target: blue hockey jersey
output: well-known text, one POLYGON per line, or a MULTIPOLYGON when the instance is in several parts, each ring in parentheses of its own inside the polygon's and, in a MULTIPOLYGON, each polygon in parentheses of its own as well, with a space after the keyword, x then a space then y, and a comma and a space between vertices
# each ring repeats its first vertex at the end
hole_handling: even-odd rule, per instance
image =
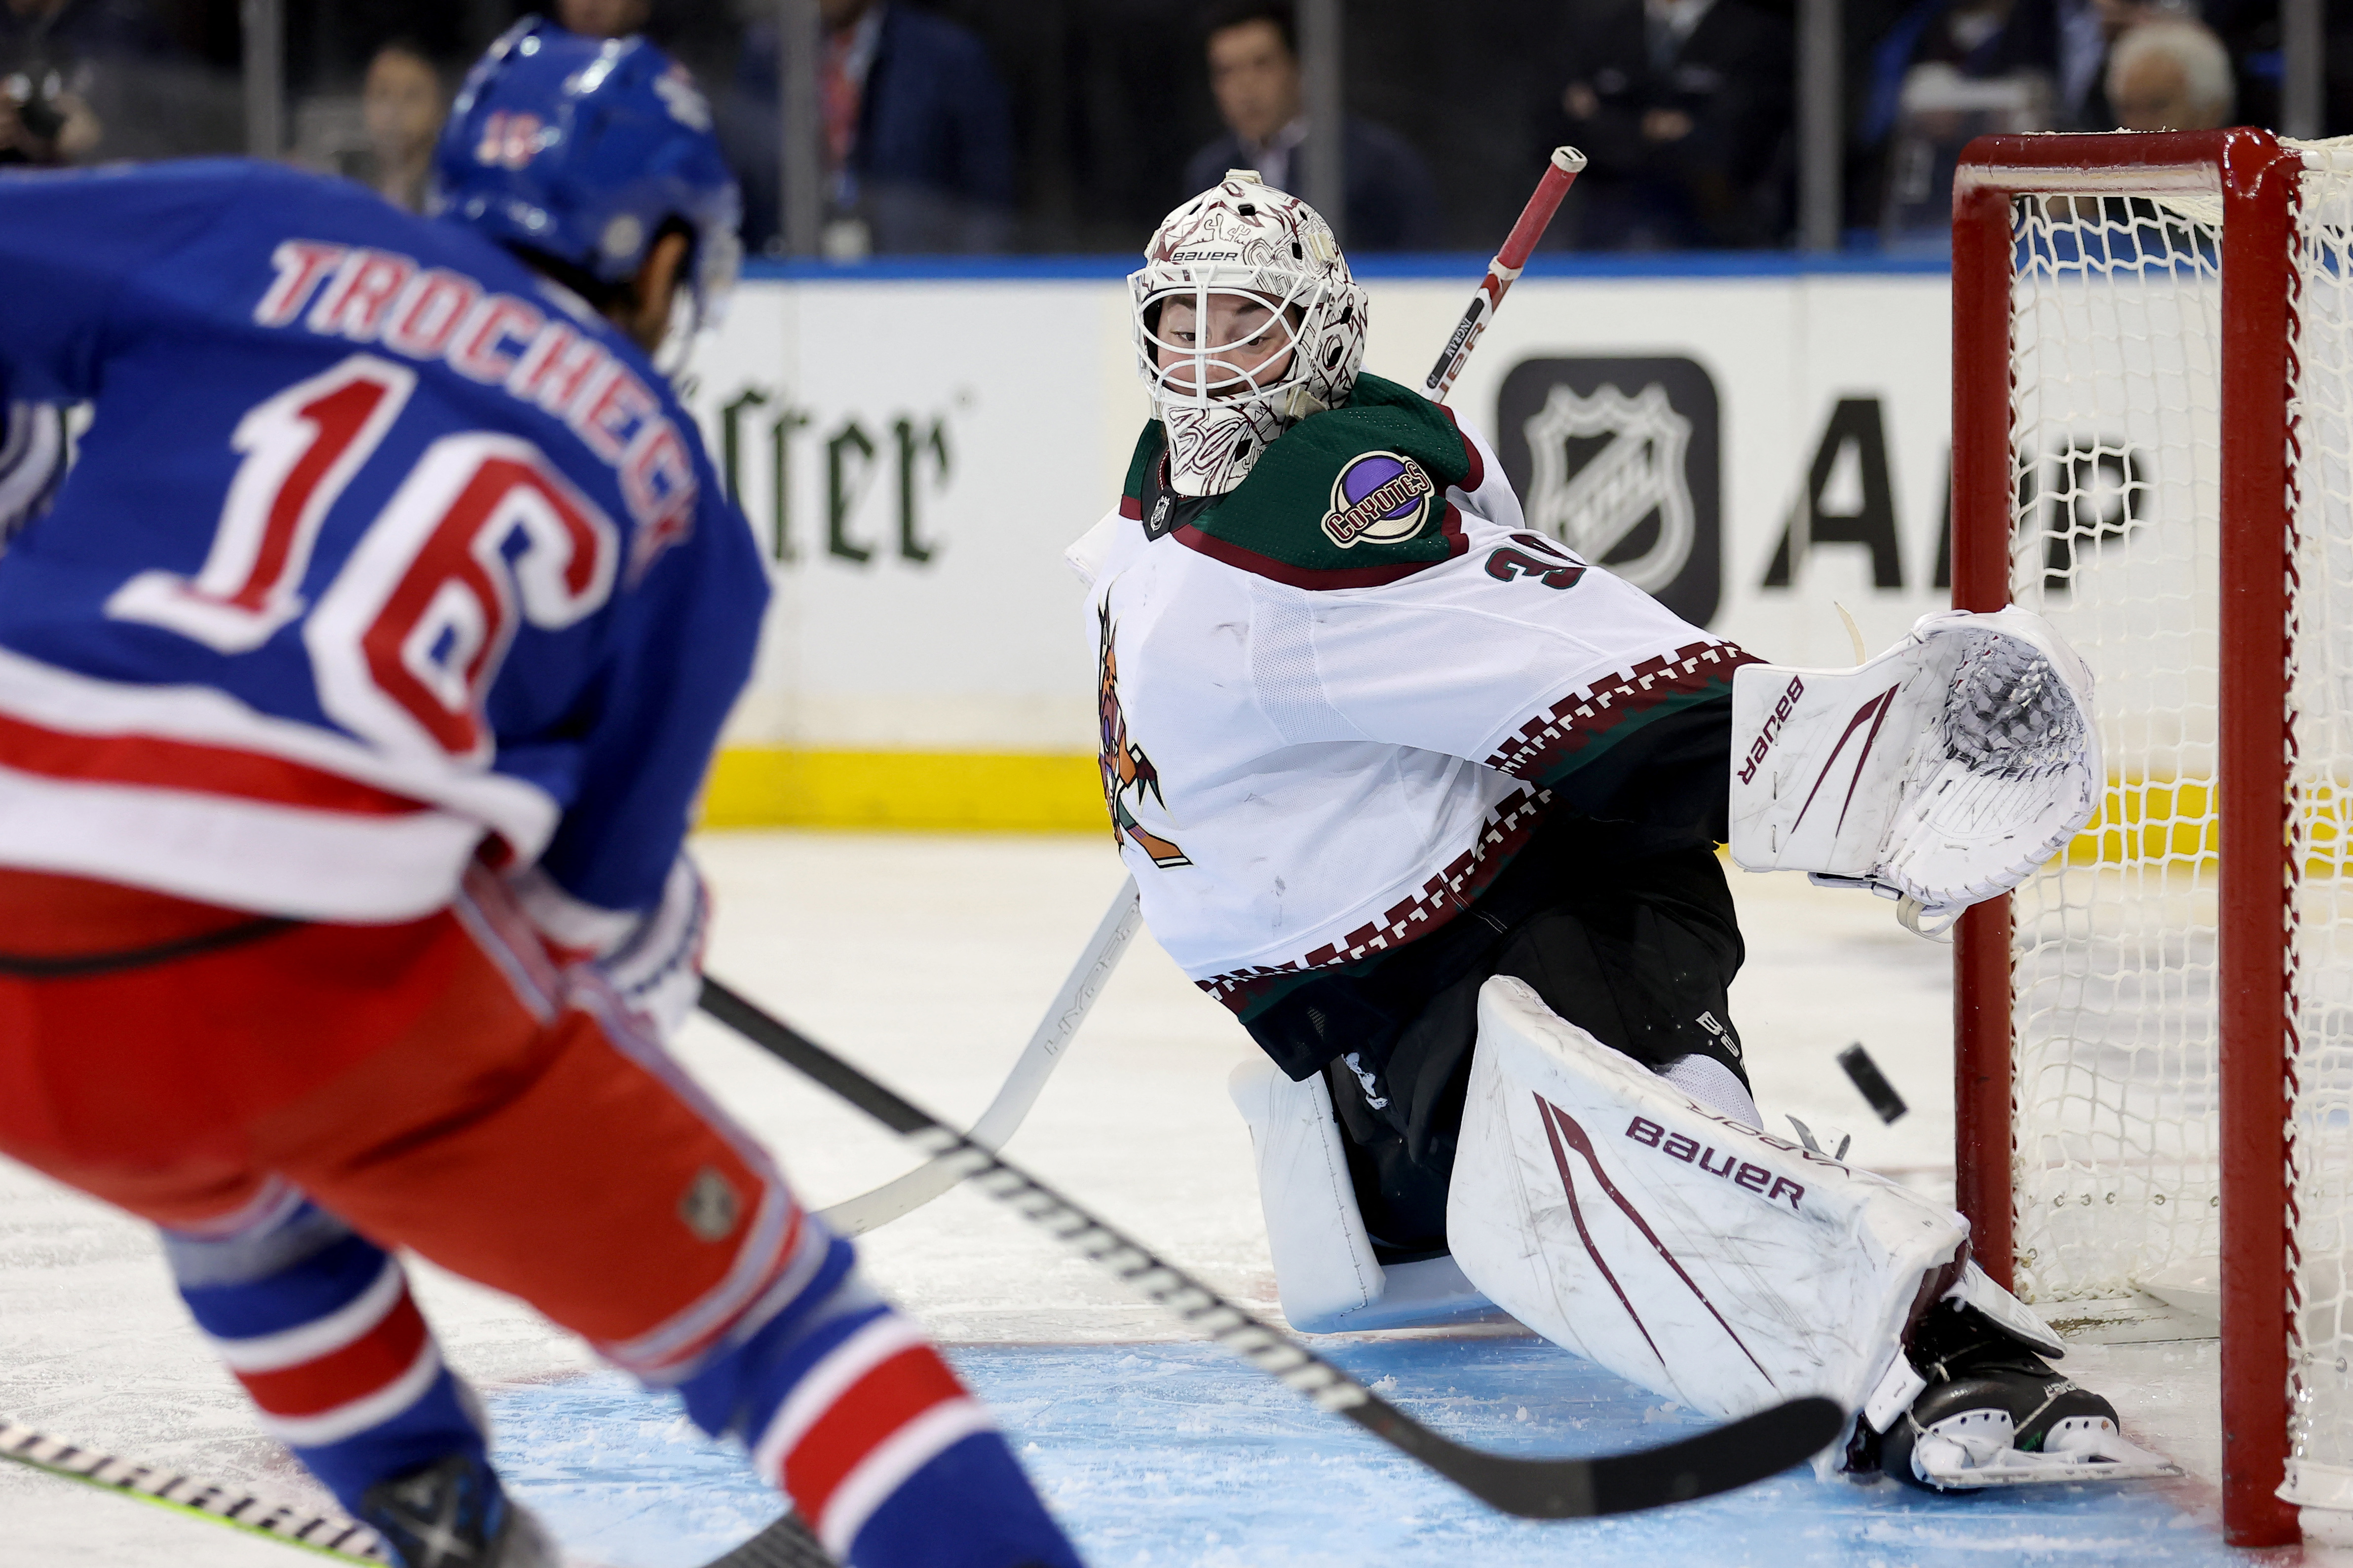
POLYGON ((560 933, 593 946, 611 919, 657 904, 720 727, 749 669, 768 587, 753 536, 715 480, 693 425, 642 353, 601 317, 470 230, 399 213, 357 185, 258 163, 214 162, 0 177, 0 401, 91 402, 95 417, 56 504, 0 554, 0 864, 99 878, 254 911, 350 923, 414 919, 447 904, 476 857, 542 870, 560 933))

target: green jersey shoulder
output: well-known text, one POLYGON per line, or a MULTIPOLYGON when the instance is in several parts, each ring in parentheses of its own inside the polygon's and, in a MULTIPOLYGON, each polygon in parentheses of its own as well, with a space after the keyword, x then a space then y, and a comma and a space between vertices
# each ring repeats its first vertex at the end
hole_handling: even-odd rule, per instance
POLYGON ((1165 435, 1158 420, 1146 424, 1131 462, 1121 507, 1155 535, 1173 531, 1184 544, 1239 567, 1303 587, 1331 588, 1389 583, 1462 552, 1461 518, 1445 496, 1450 487, 1474 489, 1484 481, 1483 460, 1446 409, 1406 387, 1370 374, 1359 374, 1348 404, 1308 416, 1271 445, 1239 487, 1220 498, 1174 498, 1162 485, 1165 435))

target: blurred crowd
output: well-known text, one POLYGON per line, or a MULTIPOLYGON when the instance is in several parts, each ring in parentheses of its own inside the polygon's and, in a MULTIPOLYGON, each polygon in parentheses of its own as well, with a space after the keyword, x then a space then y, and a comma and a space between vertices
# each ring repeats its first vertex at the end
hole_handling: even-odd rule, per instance
MULTIPOLYGON (((828 255, 1131 249, 1176 201, 1239 165, 1292 185, 1308 159, 1298 21, 1286 0, 819 0, 823 248, 828 255)), ((1592 159, 1550 241, 1585 250, 1786 247, 1796 226, 1795 0, 1346 0, 1344 79, 1345 236, 1352 250, 1484 249, 1496 242, 1554 143, 1574 142, 1592 159)), ((2276 121, 2282 77, 2277 0, 1844 0, 1845 230, 1862 243, 1941 245, 1955 155, 1985 131, 2197 128, 2276 121)), ((536 7, 585 35, 648 34, 688 63, 706 88, 745 189, 747 245, 776 248, 782 160, 777 0, 284 0, 291 159, 346 174, 413 208, 425 199, 429 150, 467 60, 518 15, 536 7)), ((0 0, 0 163, 65 163, 245 150, 239 0, 0 0)), ((2353 130, 2353 15, 2328 73, 2328 132, 2353 130)))

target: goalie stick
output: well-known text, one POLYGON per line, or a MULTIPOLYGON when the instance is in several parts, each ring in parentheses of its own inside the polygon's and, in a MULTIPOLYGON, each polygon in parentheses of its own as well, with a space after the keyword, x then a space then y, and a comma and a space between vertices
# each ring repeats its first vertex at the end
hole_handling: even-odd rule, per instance
POLYGON ((1423 395, 1443 404, 1474 346, 1513 282, 1516 280, 1587 159, 1574 147, 1555 148, 1544 175, 1491 265, 1422 388, 1423 395))
MULTIPOLYGON (((374 1530, 338 1512, 311 1512, 293 1505, 264 1500, 237 1486, 206 1481, 172 1468, 140 1463, 69 1442, 0 1416, 0 1458, 61 1479, 86 1484, 333 1560, 384 1568, 395 1560, 374 1530)), ((704 1568, 838 1568, 834 1561, 797 1514, 786 1513, 749 1540, 706 1564, 704 1568)))
POLYGON ((1701 1498, 1751 1484, 1800 1461, 1834 1440, 1846 1415, 1830 1399, 1801 1397, 1658 1448, 1591 1458, 1525 1458, 1490 1454, 1455 1443, 1414 1421, 1334 1364, 1326 1362, 787 1026, 716 980, 705 976, 699 1005, 711 1016, 889 1128, 1078 1252, 1325 1410, 1344 1416, 1499 1510, 1527 1518, 1563 1519, 1621 1513, 1701 1498))
MULTIPOLYGON (((1025 1119, 1141 925, 1136 882, 1127 878, 994 1100, 966 1134, 973 1142, 993 1151, 1003 1147, 1025 1119)), ((934 1160, 877 1188, 822 1210, 819 1216, 839 1233, 855 1237, 899 1218, 944 1194, 962 1178, 946 1161, 934 1160)))

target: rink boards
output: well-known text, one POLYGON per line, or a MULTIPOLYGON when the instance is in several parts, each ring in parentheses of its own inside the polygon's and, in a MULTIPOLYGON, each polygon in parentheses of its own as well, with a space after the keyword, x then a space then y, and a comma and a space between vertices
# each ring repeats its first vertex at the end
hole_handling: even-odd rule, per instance
MULTIPOLYGON (((736 713, 708 804, 712 822, 1093 829, 1100 822, 1090 641, 1062 551, 1113 505, 1147 409, 1134 366, 1122 262, 1004 263, 987 274, 885 267, 751 278, 724 328, 698 348, 691 405, 767 555, 776 596, 754 683, 736 713)), ((1810 271, 1769 258, 1718 263, 1686 258, 1650 269, 1534 270, 1516 286, 1456 389, 1452 405, 1495 444, 1536 525, 1621 570, 1691 618, 1782 662, 1848 665, 1853 657, 1832 600, 1852 610, 1874 651, 1947 598, 1948 282, 1940 271, 1810 271)), ((1373 269, 1371 371, 1417 385, 1460 312, 1480 264, 1444 258, 1373 269)))

